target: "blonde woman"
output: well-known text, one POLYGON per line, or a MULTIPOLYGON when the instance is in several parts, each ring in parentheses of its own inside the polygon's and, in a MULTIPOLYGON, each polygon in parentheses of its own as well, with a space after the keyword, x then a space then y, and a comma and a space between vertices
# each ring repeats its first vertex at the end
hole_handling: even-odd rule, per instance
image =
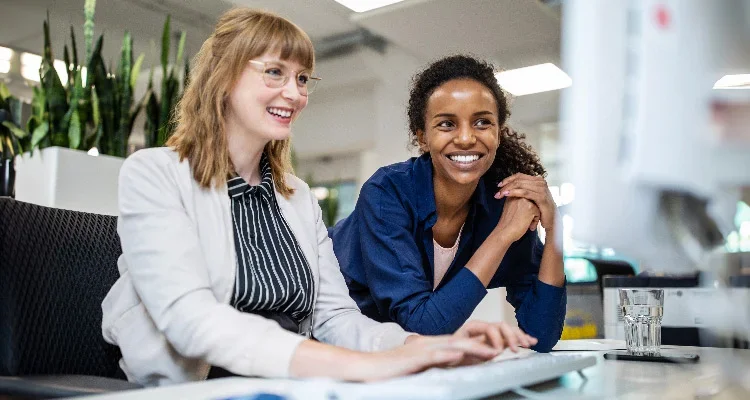
POLYGON ((354 381, 378 380, 411 373, 430 367, 476 362, 495 357, 501 348, 501 333, 495 325, 472 323, 450 336, 422 337, 405 331, 395 323, 378 323, 362 315, 348 292, 321 218, 321 212, 307 185, 290 173, 290 126, 305 107, 317 78, 313 75, 314 60, 313 47, 306 34, 289 21, 270 13, 236 8, 223 15, 195 58, 193 72, 177 113, 177 128, 167 147, 139 151, 127 159, 120 172, 118 230, 124 251, 118 262, 121 276, 103 302, 103 336, 122 350, 121 366, 129 380, 149 386, 231 375, 270 377, 302 377, 321 376, 354 381))

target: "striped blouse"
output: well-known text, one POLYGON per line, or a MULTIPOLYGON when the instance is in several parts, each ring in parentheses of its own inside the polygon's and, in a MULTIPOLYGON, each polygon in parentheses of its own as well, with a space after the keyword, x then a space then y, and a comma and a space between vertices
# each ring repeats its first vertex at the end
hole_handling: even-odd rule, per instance
POLYGON ((264 153, 260 162, 261 181, 258 186, 251 186, 240 177, 233 177, 228 180, 228 193, 231 198, 234 233, 238 268, 232 302, 232 306, 243 312, 264 311, 282 312, 300 322, 310 314, 313 308, 313 279, 310 267, 294 235, 282 214, 276 200, 270 165, 264 153))

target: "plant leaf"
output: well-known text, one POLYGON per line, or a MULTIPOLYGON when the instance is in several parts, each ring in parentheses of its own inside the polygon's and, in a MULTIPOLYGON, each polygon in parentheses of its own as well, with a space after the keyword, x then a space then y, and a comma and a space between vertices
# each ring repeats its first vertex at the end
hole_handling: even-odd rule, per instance
POLYGON ((8 128, 11 132, 16 137, 20 139, 25 138, 28 134, 28 133, 17 126, 12 122, 10 121, 4 121, 3 120, 2 125, 8 128))
POLYGON ((162 68, 162 79, 166 79, 167 73, 167 68, 169 60, 170 44, 170 33, 171 35, 170 24, 171 17, 172 16, 168 15, 164 24, 163 32, 162 37, 161 60, 162 68))
POLYGON ((76 40, 73 26, 71 25, 70 29, 71 41, 71 52, 73 68, 77 70, 79 66, 78 63, 78 58, 76 40))
POLYGON ((178 46, 175 64, 176 69, 177 68, 182 64, 182 60, 185 46, 186 36, 186 32, 182 30, 178 46))
POLYGON ((141 53, 133 65, 130 78, 130 82, 131 90, 135 90, 136 83, 145 57, 145 53, 141 53))
POLYGON ((84 9, 84 14, 85 20, 83 29, 84 35, 85 53, 86 57, 85 62, 87 66, 91 62, 92 54, 94 31, 94 16, 96 4, 96 0, 85 0, 84 9))
POLYGON ((74 106, 69 125, 68 134, 69 143, 71 148, 76 149, 80 146, 81 140, 81 127, 79 114, 77 108, 74 106))
POLYGON ((9 90, 5 84, 1 79, 0 81, 0 99, 5 100, 11 96, 11 94, 9 90))
POLYGON ((40 125, 36 127, 32 134, 32 139, 31 144, 32 148, 37 147, 42 140, 46 137, 49 131, 49 123, 46 121, 42 121, 40 125))

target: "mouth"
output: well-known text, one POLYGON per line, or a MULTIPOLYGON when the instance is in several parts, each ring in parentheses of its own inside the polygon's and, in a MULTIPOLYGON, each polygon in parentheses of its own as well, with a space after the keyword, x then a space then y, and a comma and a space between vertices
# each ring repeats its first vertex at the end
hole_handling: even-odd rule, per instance
POLYGON ((479 160, 483 158, 486 155, 481 153, 475 152, 457 152, 453 153, 447 154, 444 156, 453 164, 457 166, 462 169, 466 169, 471 168, 478 164, 479 160))
POLYGON ((267 112, 275 119, 280 122, 285 123, 290 123, 294 114, 295 110, 291 108, 281 107, 267 107, 267 112))

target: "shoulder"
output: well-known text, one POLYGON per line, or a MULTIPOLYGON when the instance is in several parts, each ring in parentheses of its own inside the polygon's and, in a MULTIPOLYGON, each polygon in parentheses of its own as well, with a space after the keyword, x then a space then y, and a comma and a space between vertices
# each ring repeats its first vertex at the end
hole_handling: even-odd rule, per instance
POLYGON ((142 149, 130 155, 124 162, 120 171, 120 182, 125 183, 131 181, 136 184, 139 182, 162 182, 166 181, 181 182, 192 180, 192 175, 189 164, 187 159, 180 161, 179 155, 172 149, 165 147, 142 149))
POLYGON ((374 194, 379 193, 384 195, 389 193, 398 197, 408 194, 413 191, 416 182, 419 178, 414 168, 419 158, 411 158, 411 159, 379 168, 363 185, 362 190, 362 194, 374 194))
MULTIPOLYGON (((181 164, 178 154, 170 148, 164 147, 160 147, 156 148, 150 148, 138 150, 127 158, 123 164, 123 170, 129 170, 142 168, 146 168, 176 166, 181 164)), ((183 163, 187 164, 186 159, 183 163)))

